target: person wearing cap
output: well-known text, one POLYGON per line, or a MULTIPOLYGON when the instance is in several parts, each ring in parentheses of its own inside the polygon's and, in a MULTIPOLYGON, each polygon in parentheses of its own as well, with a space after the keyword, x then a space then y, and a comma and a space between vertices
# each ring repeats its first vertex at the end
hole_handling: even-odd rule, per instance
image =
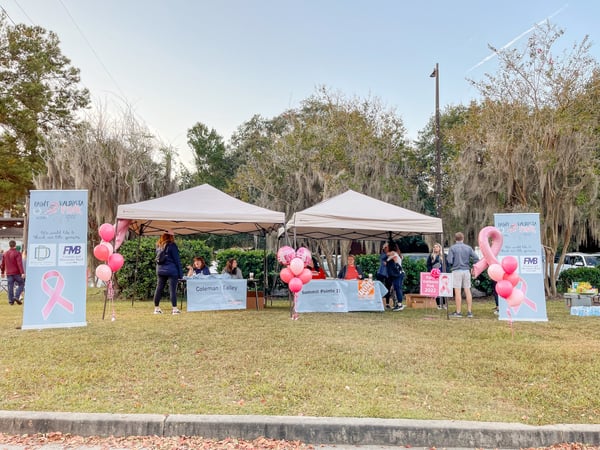
POLYGON ((169 293, 172 306, 172 315, 179 314, 182 312, 177 308, 177 288, 178 280, 183 277, 183 272, 181 264, 179 251, 174 239, 174 233, 170 230, 166 230, 157 241, 156 248, 156 263, 157 285, 154 297, 154 314, 163 314, 159 306, 163 291, 168 281, 169 293))

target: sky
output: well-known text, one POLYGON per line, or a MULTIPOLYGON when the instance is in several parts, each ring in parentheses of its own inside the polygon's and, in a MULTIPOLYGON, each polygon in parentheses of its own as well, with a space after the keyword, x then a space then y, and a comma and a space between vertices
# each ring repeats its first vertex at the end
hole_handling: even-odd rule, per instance
POLYGON ((592 42, 591 54, 600 62, 600 2, 585 0, 506 0, 499 2, 468 0, 447 1, 367 0, 0 0, 0 4, 13 22, 41 26, 56 33, 60 39, 62 51, 81 72, 82 85, 90 90, 93 104, 119 117, 119 111, 129 107, 159 140, 177 151, 181 162, 189 166, 193 156, 186 139, 187 131, 199 121, 215 131, 227 142, 237 128, 258 113, 265 118, 276 117, 288 109, 297 108, 321 86, 349 98, 376 98, 402 118, 409 139, 415 139, 435 113, 435 79, 429 76, 438 63, 440 108, 467 103, 479 96, 466 79, 481 80, 485 73, 495 73, 498 64, 487 46, 522 48, 534 25, 548 19, 566 32, 560 43, 568 47, 589 35, 592 42))

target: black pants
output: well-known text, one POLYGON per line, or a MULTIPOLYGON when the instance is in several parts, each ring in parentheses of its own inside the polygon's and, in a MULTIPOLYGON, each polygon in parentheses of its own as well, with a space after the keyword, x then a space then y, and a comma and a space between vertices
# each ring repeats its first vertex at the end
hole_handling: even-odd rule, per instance
POLYGON ((376 279, 384 284, 387 290, 387 294, 384 296, 386 305, 390 305, 391 290, 392 282, 388 277, 385 277, 379 274, 376 274, 376 279))

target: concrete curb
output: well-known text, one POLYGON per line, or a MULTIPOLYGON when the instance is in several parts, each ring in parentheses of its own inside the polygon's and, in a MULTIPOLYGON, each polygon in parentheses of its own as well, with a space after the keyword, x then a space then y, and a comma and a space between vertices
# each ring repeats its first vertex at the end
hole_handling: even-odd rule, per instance
POLYGON ((251 440, 262 436, 271 439, 298 440, 315 445, 366 445, 461 448, 496 448, 513 449, 546 446, 566 442, 576 442, 591 445, 600 445, 600 425, 574 425, 566 424, 535 426, 512 423, 393 419, 277 416, 183 415, 86 413, 0 411, 0 432, 8 434, 29 434, 59 432, 83 436, 149 436, 197 436, 219 440, 231 437, 251 440))

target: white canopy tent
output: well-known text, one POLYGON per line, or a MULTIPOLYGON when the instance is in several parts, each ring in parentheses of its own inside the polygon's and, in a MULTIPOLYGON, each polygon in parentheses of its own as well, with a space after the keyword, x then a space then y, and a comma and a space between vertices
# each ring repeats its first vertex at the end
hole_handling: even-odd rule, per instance
POLYGON ((443 231, 441 219, 419 213, 384 202, 349 189, 344 193, 326 200, 302 211, 296 212, 286 224, 286 231, 296 237, 319 239, 366 240, 384 240, 394 237, 422 234, 437 234, 443 231))
POLYGON ((241 233, 260 234, 275 230, 285 222, 285 213, 274 211, 244 202, 228 195, 208 184, 199 186, 158 198, 131 204, 119 205, 117 213, 118 229, 128 228, 139 235, 160 235, 166 230, 171 230, 177 235, 205 233, 224 235, 229 235, 241 233))

